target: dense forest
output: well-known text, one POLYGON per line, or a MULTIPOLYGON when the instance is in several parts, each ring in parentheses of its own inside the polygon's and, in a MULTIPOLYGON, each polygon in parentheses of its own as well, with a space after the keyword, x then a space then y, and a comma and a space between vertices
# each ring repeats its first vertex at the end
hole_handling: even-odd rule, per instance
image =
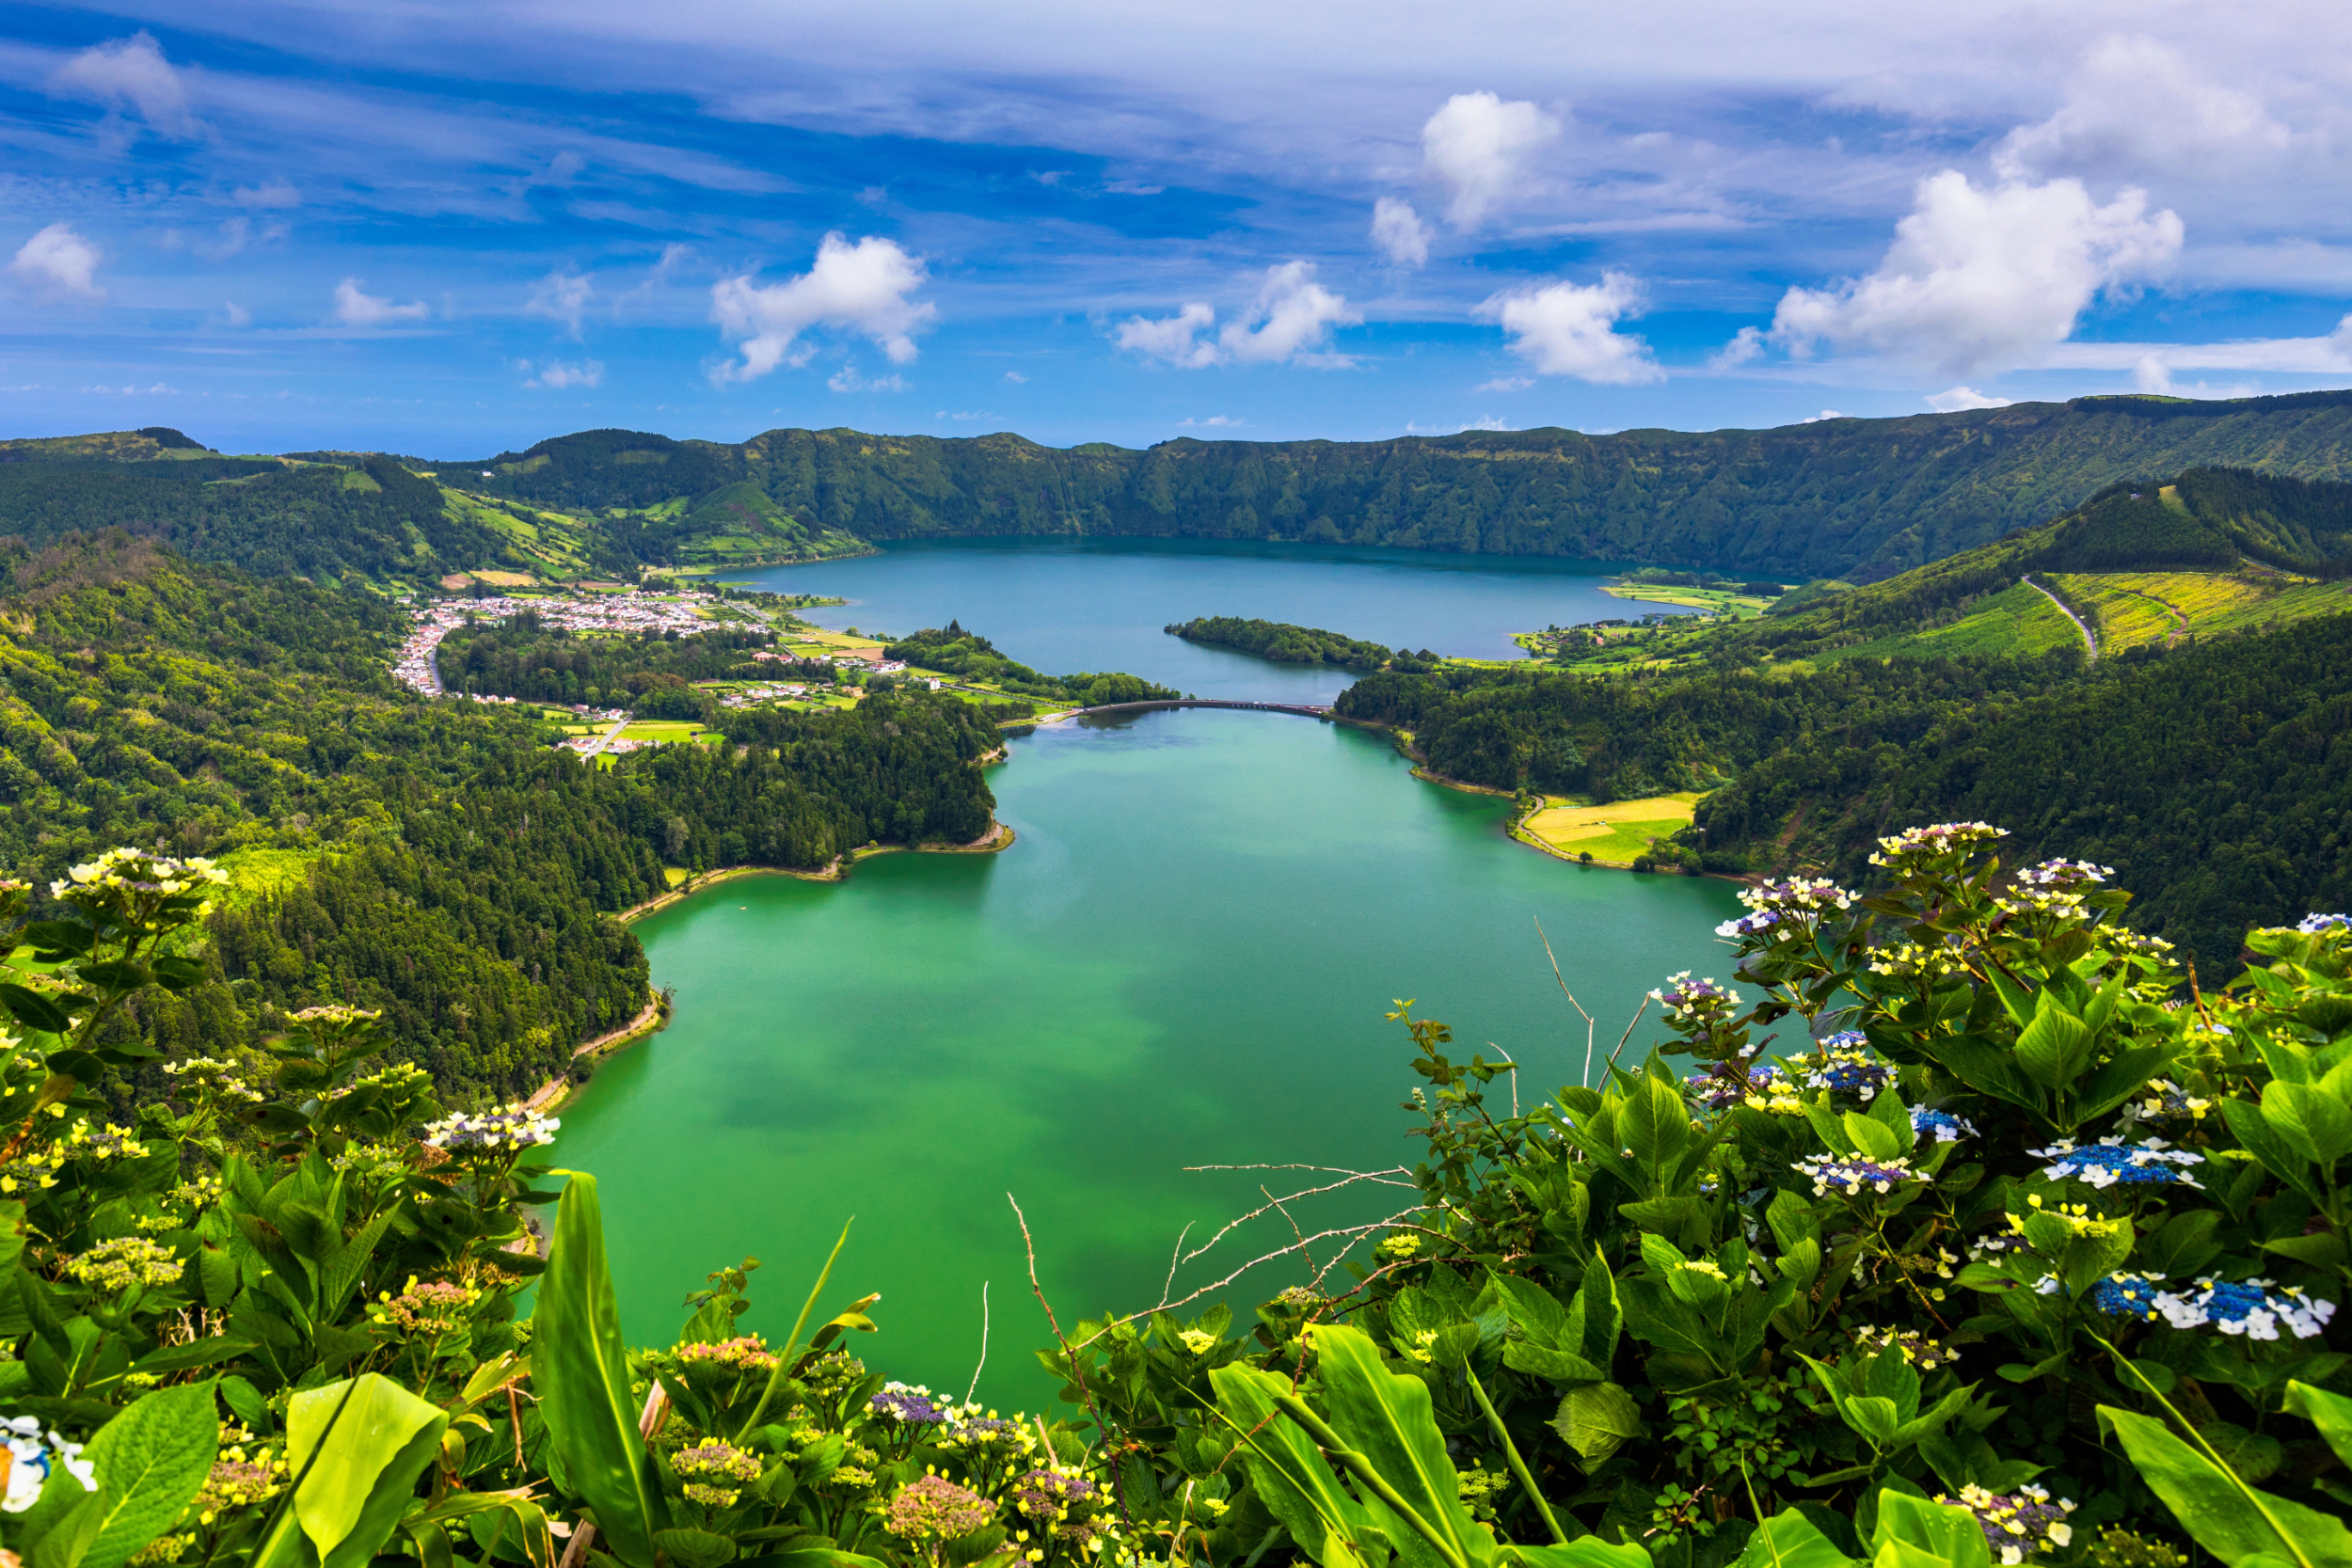
POLYGON ((1041 673, 1005 656, 985 638, 966 630, 953 620, 946 628, 926 628, 891 643, 884 649, 888 657, 971 680, 986 682, 1011 693, 1088 706, 1176 697, 1183 694, 1122 673, 1087 673, 1055 676, 1041 673))
POLYGON ((1232 647, 1276 662, 1333 665, 1367 671, 1380 669, 1392 657, 1389 648, 1331 631, 1262 620, 1216 616, 1200 618, 1165 626, 1164 631, 1192 641, 1232 647))
POLYGON ((564 508, 645 507, 749 481, 803 525, 875 539, 1066 533, 1338 542, 1456 552, 1550 555, 1694 566, 1756 577, 1879 578, 1991 541, 2012 529, 2043 521, 2122 480, 2227 464, 2303 478, 2352 477, 2352 392, 2325 392, 2235 401, 2108 397, 1885 420, 1844 419, 1761 431, 1486 432, 1360 443, 1172 440, 1140 451, 1098 443, 1052 450, 1009 434, 961 439, 778 429, 735 446, 610 429, 557 437, 522 451, 451 466, 484 491, 564 508))
POLYGON ((993 802, 977 761, 999 744, 988 711, 914 692, 870 698, 852 712, 727 714, 733 746, 660 749, 599 771, 547 746, 551 735, 526 711, 426 702, 391 683, 383 657, 405 622, 373 595, 182 562, 151 541, 119 531, 39 551, 1 551, 0 860, 38 887, 113 844, 153 842, 179 855, 267 850, 212 920, 203 986, 142 1001, 131 1026, 177 1051, 253 1042, 288 1009, 336 1000, 383 1007, 400 1055, 424 1064, 451 1094, 513 1093, 562 1069, 574 1043, 634 1015, 645 996, 646 964, 633 935, 609 916, 662 890, 664 864, 698 869, 739 863, 813 867, 868 842, 969 841, 987 832, 993 802))

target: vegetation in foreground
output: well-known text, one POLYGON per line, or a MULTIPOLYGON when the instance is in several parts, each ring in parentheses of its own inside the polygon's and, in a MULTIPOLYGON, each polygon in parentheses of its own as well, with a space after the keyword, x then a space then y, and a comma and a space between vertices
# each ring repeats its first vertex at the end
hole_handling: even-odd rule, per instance
POLYGON ((356 1568, 378 1558, 441 1565, 596 1568, 919 1568, 1314 1562, 1318 1568, 1806 1568, 2185 1563, 2193 1544, 2232 1563, 2351 1563, 2352 1370, 2337 1311, 2352 1273, 2352 916, 2319 915, 2247 939, 2259 963, 2225 990, 2197 990, 2159 943, 2122 928, 2104 868, 2064 861, 2003 871, 1996 828, 1959 822, 1887 838, 1867 897, 1820 880, 1763 885, 1726 928, 1747 992, 1678 974, 1655 993, 1683 1062, 1587 1062, 1584 1084, 1507 1115, 1488 1099, 1509 1061, 1454 1059, 1444 1025, 1410 1016, 1422 1159, 1370 1177, 1415 1189, 1404 1210, 1281 1249, 1303 1275, 1241 1324, 1223 1305, 1180 1320, 1173 1304, 1059 1325, 1041 1359, 1068 1381, 1060 1418, 1010 1417, 877 1376, 849 1349, 878 1298, 827 1299, 835 1255, 782 1336, 749 1331, 751 1259, 688 1293, 674 1343, 631 1353, 620 1339, 594 1177, 571 1172, 544 1254, 528 1226, 556 1124, 518 1108, 446 1116, 417 1069, 383 1066, 375 1016, 336 1004, 306 1009, 260 1046, 172 1059, 119 1126, 112 1095, 151 1053, 107 1025, 144 999, 202 983, 183 950, 222 872, 127 848, 73 868, 25 926, 30 889, 0 889, 0 913, 40 982, 0 986, 16 1034, 0 1056, 0 1098, 16 1103, 0 1217, 8 1477, 0 1546, 35 1568, 356 1568))

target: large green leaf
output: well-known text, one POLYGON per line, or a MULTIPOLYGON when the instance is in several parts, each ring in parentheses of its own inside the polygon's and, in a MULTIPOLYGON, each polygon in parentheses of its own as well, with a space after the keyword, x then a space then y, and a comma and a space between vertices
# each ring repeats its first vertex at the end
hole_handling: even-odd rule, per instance
POLYGON ((301 1480, 292 1497, 295 1518, 325 1568, 366 1563, 390 1535, 409 1503, 417 1481, 432 1459, 448 1420, 445 1412, 380 1374, 366 1373, 355 1380, 303 1391, 293 1396, 287 1418, 287 1460, 301 1480))
POLYGON ((1647 1550, 1638 1545, 1605 1543, 1597 1536, 1588 1535, 1567 1544, 1549 1545, 1515 1545, 1502 1547, 1503 1557, 1531 1568, 1651 1568, 1652 1559, 1647 1550))
POLYGON ((596 1184, 593 1177, 574 1173, 559 1203, 549 1263, 541 1284, 532 1343, 533 1374, 551 1440, 572 1483, 594 1510, 603 1544, 630 1568, 655 1568, 655 1532, 670 1528, 669 1512, 639 1427, 604 1243, 596 1184))
POLYGON ((1872 1544, 1878 1562, 1884 1563, 1890 1544, 1909 1549, 1894 1554, 1906 1562, 1915 1561, 1913 1552, 1953 1568, 1991 1568, 1991 1554, 1981 1523, 1966 1509, 1935 1503, 1890 1488, 1880 1492, 1872 1544))
MULTIPOLYGON (((117 1568, 171 1526, 201 1489, 217 1453, 219 1431, 212 1383, 161 1389, 146 1395, 99 1430, 86 1451, 99 1486, 42 1538, 34 1555, 37 1568, 117 1568)), ((60 1475, 51 1484, 72 1485, 60 1475)))
POLYGON ((1279 1415, 1273 1396, 1289 1392, 1289 1380, 1244 1366, 1212 1370, 1210 1376, 1220 1412, 1242 1435, 1241 1452, 1254 1493, 1320 1568, 1359 1568, 1366 1561, 1357 1539, 1371 1525, 1369 1513, 1341 1484, 1318 1448, 1299 1426, 1279 1415))
POLYGON ((1550 1425, 1589 1469, 1609 1459, 1627 1441, 1641 1434, 1645 1429, 1637 1404, 1624 1388, 1613 1383, 1599 1383, 1572 1390, 1565 1396, 1550 1425))
MULTIPOLYGON (((1335 1325, 1316 1329, 1312 1340, 1332 1429, 1403 1500, 1470 1565, 1491 1561, 1495 1547, 1491 1532, 1475 1523, 1460 1497, 1458 1477, 1434 1417, 1428 1385, 1416 1378, 1392 1373, 1381 1365, 1375 1344, 1358 1330, 1335 1325)), ((1365 1504, 1404 1561, 1413 1568, 1440 1568, 1444 1559, 1376 1497, 1365 1504)))
POLYGON ((2286 1391, 2285 1408, 2312 1421, 2340 1460, 2352 1465, 2352 1399, 2325 1391, 2297 1381, 2289 1381, 2286 1391))
POLYGON ((1854 1560, 1845 1555, 1805 1516, 1792 1509, 1759 1523, 1735 1568, 1850 1568, 1854 1560))
POLYGON ((2280 1497, 2253 1489, 2153 1418, 2101 1404, 2096 1410, 2103 1424, 2116 1433, 2139 1473, 2198 1543, 2233 1568, 2263 1557, 2275 1557, 2311 1568, 2352 1568, 2352 1535, 2340 1521, 2280 1497))

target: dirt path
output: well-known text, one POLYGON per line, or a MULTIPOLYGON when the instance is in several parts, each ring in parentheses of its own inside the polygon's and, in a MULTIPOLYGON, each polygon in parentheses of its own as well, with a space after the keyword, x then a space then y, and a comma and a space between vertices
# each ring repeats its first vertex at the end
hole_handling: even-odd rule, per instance
MULTIPOLYGON (((647 1031, 660 1013, 660 1004, 659 997, 651 997, 642 1011, 627 1025, 584 1042, 576 1048, 573 1053, 575 1058, 598 1053, 624 1043, 647 1031)), ((570 1086, 568 1075, 559 1074, 541 1085, 525 1102, 527 1109, 540 1111, 564 1095, 570 1086)))

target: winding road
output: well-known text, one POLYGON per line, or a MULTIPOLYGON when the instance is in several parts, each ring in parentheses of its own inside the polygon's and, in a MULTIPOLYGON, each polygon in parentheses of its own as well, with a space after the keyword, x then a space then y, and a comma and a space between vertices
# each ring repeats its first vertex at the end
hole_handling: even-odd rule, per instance
POLYGON ((2032 579, 2028 573, 2019 579, 2044 596, 2074 624, 2083 639, 2089 661, 2094 662, 2099 656, 2096 641, 2090 627, 2054 594, 2032 579))

